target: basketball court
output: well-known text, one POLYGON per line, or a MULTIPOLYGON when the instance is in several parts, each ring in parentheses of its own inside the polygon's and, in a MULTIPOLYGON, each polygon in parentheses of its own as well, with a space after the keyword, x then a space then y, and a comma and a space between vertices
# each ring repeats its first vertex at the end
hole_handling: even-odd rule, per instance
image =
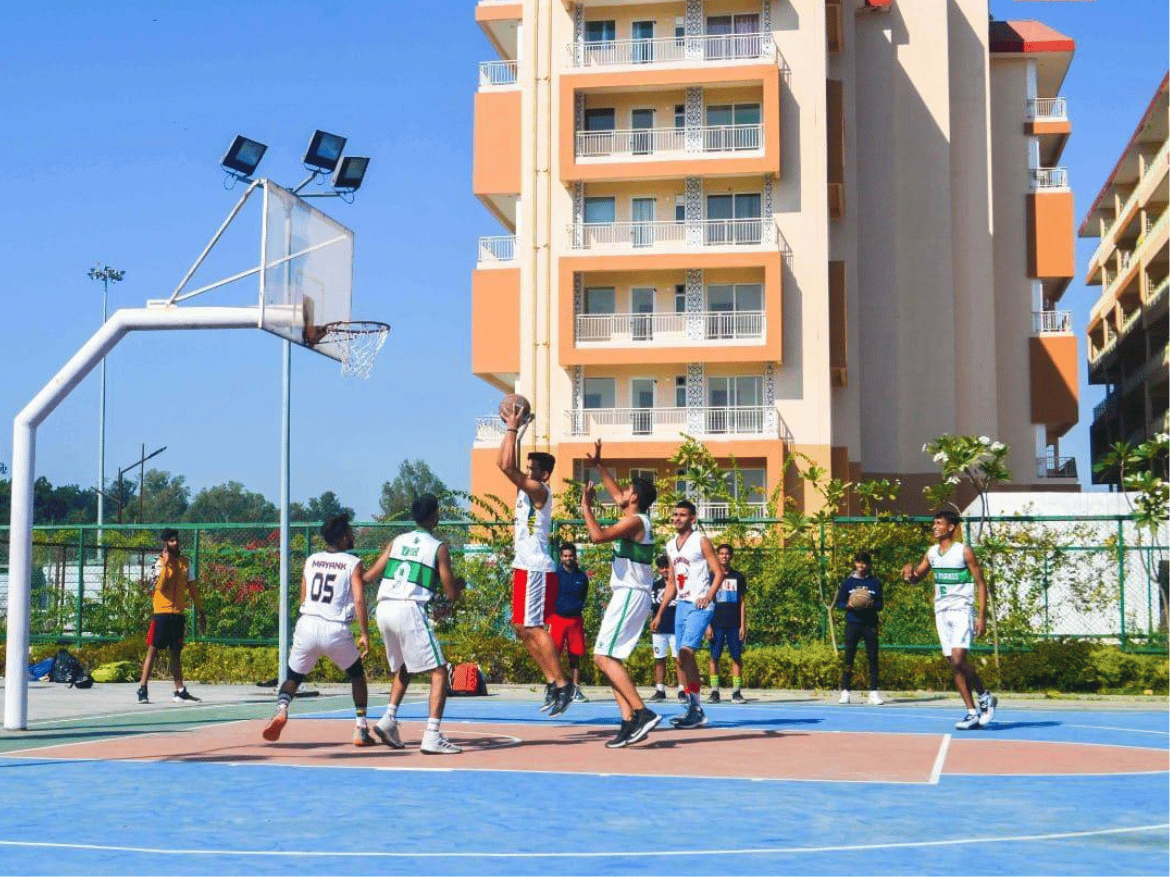
MULTIPOLYGON (((895 699, 887 707, 843 706, 802 693, 757 692, 746 705, 710 705, 708 728, 678 732, 664 721, 644 743, 619 751, 603 747, 616 727, 616 707, 601 691, 553 721, 537 712, 537 693, 525 689, 448 702, 444 733, 466 749, 462 755, 426 757, 417 751, 426 711, 418 690, 399 710, 406 750, 352 747, 352 709, 347 692, 297 700, 281 741, 267 744, 259 735, 272 709, 272 693, 229 686, 200 689, 206 702, 189 707, 164 703, 135 708, 129 686, 104 686, 126 697, 93 704, 100 715, 57 715, 0 737, 0 776, 6 777, 0 836, 8 872, 37 874, 286 873, 624 874, 1164 873, 1168 852, 1168 732, 1166 711, 1077 703, 1004 702, 992 726, 980 732, 954 732, 959 703, 937 696, 895 699)), ((88 692, 32 690, 34 708, 46 697, 85 705, 88 692)), ((385 693, 374 688, 370 719, 379 716, 385 693)), ((666 703, 658 711, 674 716, 678 704, 666 703)))

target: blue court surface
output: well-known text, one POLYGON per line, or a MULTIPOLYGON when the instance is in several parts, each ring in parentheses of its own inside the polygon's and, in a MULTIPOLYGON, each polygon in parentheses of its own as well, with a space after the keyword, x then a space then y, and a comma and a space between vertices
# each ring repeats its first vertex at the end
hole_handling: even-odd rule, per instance
MULTIPOLYGON (((271 700, 41 721, 0 737, 0 843, 4 873, 37 874, 739 874, 1167 874, 1170 800, 1166 711, 1002 704, 993 724, 982 732, 954 732, 955 709, 932 700, 905 700, 875 709, 795 696, 707 708, 709 727, 683 733, 664 723, 640 746, 612 752, 602 745, 616 726, 616 707, 608 700, 574 705, 560 720, 541 717, 534 702, 494 697, 449 701, 444 731, 454 740, 479 748, 446 758, 351 746, 352 709, 343 695, 296 702, 286 735, 275 745, 259 740, 271 700)), ((416 743, 426 705, 414 697, 399 711, 406 742, 416 743)))

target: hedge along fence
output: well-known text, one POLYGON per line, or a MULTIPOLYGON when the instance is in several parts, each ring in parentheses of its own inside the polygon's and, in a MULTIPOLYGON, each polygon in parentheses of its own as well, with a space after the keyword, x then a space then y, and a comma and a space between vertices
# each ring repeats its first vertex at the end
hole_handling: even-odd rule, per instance
MULTIPOLYGON (((1003 649, 1031 648, 1047 640, 1082 638, 1117 644, 1125 651, 1166 651, 1166 549, 1141 545, 1128 518, 1013 517, 989 519, 982 543, 975 546, 996 594, 997 637, 1003 649)), ((777 539, 774 520, 725 521, 708 533, 713 542, 729 541, 737 550, 733 565, 748 576, 748 648, 831 642, 829 624, 840 643, 843 614, 826 608, 857 550, 868 550, 886 590, 881 632, 884 649, 931 652, 936 648, 931 585, 901 582, 901 565, 920 559, 930 541, 927 518, 840 518, 797 544, 777 539)), ((153 562, 158 553, 157 527, 105 525, 99 540, 97 527, 38 527, 34 529, 33 641, 81 644, 117 641, 142 635, 149 617, 153 562)), ((278 633, 279 573, 278 532, 274 524, 179 524, 185 553, 191 557, 206 610, 207 633, 199 637, 192 625, 189 642, 228 645, 275 645, 278 633)), ((510 521, 443 522, 440 533, 451 541, 457 572, 468 579, 468 588, 447 634, 470 639, 488 637, 494 644, 510 639, 510 521)), ((597 631, 608 593, 610 547, 583 544, 580 521, 560 521, 554 532, 580 545, 580 560, 592 581, 585 613, 586 632, 597 631)), ((299 571, 307 554, 323 547, 317 523, 292 526, 289 608, 294 618, 299 594, 299 571)), ((389 539, 409 528, 406 524, 371 523, 355 526, 356 552, 370 562, 389 539)), ((0 531, 0 607, 6 606, 7 530, 0 531)), ((671 536, 668 526, 655 528, 661 545, 671 536)))

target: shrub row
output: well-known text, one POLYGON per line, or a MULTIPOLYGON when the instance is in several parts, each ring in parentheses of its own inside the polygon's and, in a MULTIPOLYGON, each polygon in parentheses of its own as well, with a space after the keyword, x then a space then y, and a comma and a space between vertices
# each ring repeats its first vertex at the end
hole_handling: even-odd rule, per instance
MULTIPOLYGON (((1001 654, 998 673, 992 655, 980 652, 973 657, 986 683, 998 691, 1027 692, 1098 693, 1140 694, 1149 689, 1160 695, 1170 694, 1170 667, 1165 656, 1124 653, 1115 647, 1080 641, 1052 641, 1039 644, 1029 651, 1001 654)), ((828 644, 809 644, 752 647, 743 653, 743 685, 749 688, 834 690, 840 685, 841 657, 828 644)), ((182 652, 185 677, 210 683, 253 683, 277 676, 276 648, 228 646, 193 641, 182 652)), ((443 641, 447 659, 453 663, 472 662, 479 664, 490 682, 540 684, 544 680, 520 643, 513 638, 482 634, 454 634, 443 641)), ((897 652, 885 650, 880 655, 880 685, 886 691, 953 691, 952 673, 946 660, 937 652, 897 652)), ((136 637, 113 643, 84 645, 76 649, 66 644, 88 668, 120 660, 141 661, 146 649, 143 637, 136 637)), ((648 643, 636 650, 626 664, 635 682, 645 687, 653 682, 653 659, 648 643)), ((376 635, 364 663, 370 679, 388 683, 390 676, 381 644, 376 635)), ((309 677, 310 681, 345 682, 345 675, 324 659, 309 677)), ((853 689, 867 689, 867 662, 862 649, 855 662, 853 689)), ((582 684, 604 684, 588 657, 581 664, 582 684)), ((32 648, 32 662, 53 655, 58 646, 44 643, 32 648)), ((156 678, 168 677, 165 652, 156 663, 156 678)), ((719 675, 729 680, 730 666, 725 655, 719 675)), ((700 666, 706 682, 707 657, 700 653, 700 666)))

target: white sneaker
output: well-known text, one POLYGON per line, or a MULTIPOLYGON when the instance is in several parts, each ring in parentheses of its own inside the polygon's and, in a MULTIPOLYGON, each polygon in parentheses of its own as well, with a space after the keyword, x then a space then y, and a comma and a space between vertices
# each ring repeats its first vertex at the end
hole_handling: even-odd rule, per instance
POLYGON ((850 690, 842 690, 839 698, 838 703, 842 705, 850 704, 850 690))
POLYGON ((462 748, 452 743, 443 736, 441 732, 433 732, 429 731, 424 734, 419 750, 424 754, 433 755, 458 754, 462 752, 462 748))
POLYGON ((979 722, 979 714, 974 712, 969 712, 954 725, 957 730, 969 730, 978 726, 979 722))
POLYGON ((405 748, 400 736, 397 722, 395 721, 388 726, 390 727, 384 727, 380 722, 374 725, 373 729, 375 734, 384 744, 393 749, 400 750, 405 748))
POLYGON ((877 690, 871 690, 868 696, 868 705, 883 705, 885 701, 877 690))
POLYGON ((986 727, 994 717, 998 701, 997 697, 987 692, 986 692, 979 697, 977 705, 980 711, 979 719, 978 723, 980 727, 986 727))

